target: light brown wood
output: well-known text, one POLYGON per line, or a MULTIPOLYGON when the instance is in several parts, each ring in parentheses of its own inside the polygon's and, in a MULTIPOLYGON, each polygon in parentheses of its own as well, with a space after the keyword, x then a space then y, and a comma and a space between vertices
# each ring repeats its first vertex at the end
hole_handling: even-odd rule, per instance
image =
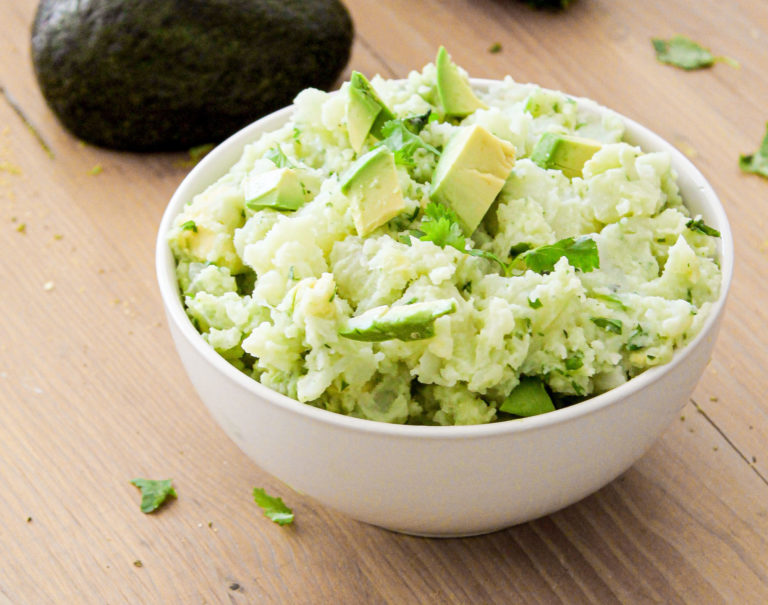
POLYGON ((358 31, 350 69, 398 78, 432 60, 439 44, 446 44, 456 61, 477 77, 511 76, 595 99, 645 124, 686 151, 721 195, 735 233, 738 268, 714 358, 681 417, 636 465, 615 482, 577 504, 548 517, 487 536, 457 540, 429 540, 398 535, 352 521, 291 490, 253 465, 213 423, 185 376, 171 343, 154 279, 154 239, 164 205, 187 171, 184 154, 133 154, 112 152, 82 145, 61 128, 45 104, 34 79, 28 49, 34 0, 0 3, 0 229, 3 253, 0 275, 0 603, 617 603, 767 603, 768 599, 768 293, 768 180, 740 173, 737 156, 758 149, 768 117, 768 4, 759 0, 643 1, 579 0, 564 14, 533 11, 517 0, 347 0, 358 31), (649 38, 684 33, 742 64, 688 73, 656 63, 649 38), (138 509, 139 493, 128 481, 136 476, 172 477, 179 497, 154 516, 138 509), (282 496, 296 510, 296 525, 282 529, 265 519, 250 498, 255 485, 282 496), (487 50, 496 41, 503 46, 498 54, 487 50))

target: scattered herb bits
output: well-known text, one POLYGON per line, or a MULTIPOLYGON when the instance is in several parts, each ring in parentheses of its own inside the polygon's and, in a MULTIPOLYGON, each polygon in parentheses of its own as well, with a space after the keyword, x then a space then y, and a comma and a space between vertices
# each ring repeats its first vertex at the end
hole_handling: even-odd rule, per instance
POLYGON ((706 48, 686 36, 676 35, 669 39, 653 38, 652 43, 658 61, 686 70, 695 70, 710 67, 716 62, 726 62, 733 66, 738 66, 738 62, 728 57, 720 56, 715 56, 706 48))
POLYGON ((284 503, 280 497, 274 497, 266 493, 265 489, 256 487, 253 491, 254 500, 258 506, 262 508, 265 516, 279 525, 283 526, 293 523, 294 519, 293 511, 284 503))
POLYGON ((142 513, 150 513, 156 510, 165 503, 169 497, 177 498, 176 490, 173 488, 171 479, 159 480, 137 478, 130 481, 132 484, 140 489, 142 497, 140 506, 142 513))
POLYGON ((755 174, 768 178, 768 122, 766 125, 766 132, 760 147, 755 153, 747 155, 741 155, 739 161, 739 166, 743 172, 755 174))

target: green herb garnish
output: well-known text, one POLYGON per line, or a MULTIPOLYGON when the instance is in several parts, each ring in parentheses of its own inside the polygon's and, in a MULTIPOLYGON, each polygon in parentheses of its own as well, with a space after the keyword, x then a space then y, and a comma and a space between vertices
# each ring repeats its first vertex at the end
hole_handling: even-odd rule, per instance
POLYGON ((566 257, 570 265, 583 272, 588 272, 599 268, 599 256, 596 242, 588 236, 581 236, 577 238, 572 237, 563 239, 553 244, 541 246, 525 252, 518 257, 524 261, 526 266, 533 271, 541 274, 551 272, 560 258, 566 257))
POLYGON ((439 247, 451 246, 460 251, 465 253, 466 239, 456 214, 445 205, 434 202, 430 202, 424 210, 425 216, 421 224, 421 235, 419 239, 432 242, 439 247))
POLYGON ((594 317, 589 319, 598 326, 608 331, 618 335, 622 334, 622 330, 623 326, 621 320, 602 317, 594 317))
POLYGON ((686 36, 676 35, 668 40, 653 38, 652 43, 656 53, 657 60, 686 70, 694 70, 709 67, 719 60, 738 67, 738 62, 728 57, 715 56, 708 50, 686 36))
POLYGON ((294 515, 291 509, 285 505, 281 498, 268 495, 263 488, 256 487, 253 491, 254 500, 258 506, 262 508, 264 515, 277 524, 282 526, 290 524, 294 521, 294 515))
POLYGON ((434 147, 423 141, 419 135, 411 131, 404 120, 397 119, 388 121, 384 124, 381 130, 383 137, 381 144, 389 148, 394 154, 396 164, 407 166, 415 166, 414 155, 418 149, 423 149, 437 156, 440 156, 440 151, 434 147))
POLYGON ((182 231, 189 230, 194 232, 198 232, 198 229, 194 220, 188 220, 181 225, 180 228, 182 231))
POLYGON ((743 172, 755 174, 768 178, 768 122, 766 125, 766 132, 760 147, 757 152, 747 155, 741 155, 739 159, 739 166, 743 172))
POLYGON ((710 236, 716 237, 720 237, 721 235, 719 231, 707 225, 700 219, 697 220, 691 219, 685 224, 687 228, 693 231, 697 231, 710 236))
POLYGON ((535 299, 533 300, 530 298, 527 299, 529 307, 533 309, 537 309, 543 306, 543 303, 539 300, 541 299, 535 299))
POLYGON ((141 490, 142 497, 140 506, 143 513, 151 513, 157 509, 170 497, 177 498, 176 490, 171 485, 172 479, 158 480, 135 478, 130 482, 141 490))

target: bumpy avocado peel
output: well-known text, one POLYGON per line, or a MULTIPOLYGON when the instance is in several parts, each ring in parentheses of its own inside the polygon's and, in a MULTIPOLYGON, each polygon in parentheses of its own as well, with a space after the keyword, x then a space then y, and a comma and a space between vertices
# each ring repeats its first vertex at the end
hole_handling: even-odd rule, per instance
POLYGON ((109 148, 138 151, 185 149, 203 143, 218 142, 257 118, 290 103, 298 92, 308 87, 327 89, 334 85, 348 61, 353 37, 353 25, 347 9, 337 0, 41 0, 32 27, 32 58, 38 82, 49 106, 67 129, 86 142, 109 148))

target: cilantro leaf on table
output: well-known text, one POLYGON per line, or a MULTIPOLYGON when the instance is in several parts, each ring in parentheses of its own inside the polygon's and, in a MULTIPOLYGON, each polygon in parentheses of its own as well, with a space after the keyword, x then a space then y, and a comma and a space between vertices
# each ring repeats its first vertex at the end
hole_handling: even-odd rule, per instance
POLYGON ((768 178, 768 122, 766 125, 766 132, 760 147, 757 152, 747 155, 741 155, 739 161, 739 165, 742 171, 759 175, 768 178))
POLYGON ((171 485, 172 479, 158 480, 135 478, 130 482, 141 490, 142 497, 140 506, 142 513, 150 513, 156 510, 170 497, 177 498, 176 490, 171 485))
POLYGON ((430 202, 425 209, 425 216, 421 224, 421 233, 420 240, 429 241, 440 247, 451 246, 460 251, 465 253, 466 239, 456 214, 445 205, 434 202, 430 202))
POLYGON ((285 505, 281 498, 268 495, 264 489, 256 487, 253 491, 254 500, 258 506, 262 508, 264 515, 277 524, 282 526, 290 524, 294 521, 294 515, 291 509, 285 505))
POLYGON ((686 224, 687 228, 693 231, 697 231, 706 235, 716 237, 720 237, 721 235, 719 231, 705 224, 703 220, 699 219, 698 220, 690 219, 686 224))
POLYGON ((719 61, 726 62, 736 67, 739 63, 729 57, 715 56, 706 48, 686 36, 676 35, 669 39, 653 38, 651 41, 658 61, 687 70, 694 70, 709 67, 719 61))
POLYGON ((405 121, 400 119, 386 121, 382 128, 382 133, 384 138, 380 143, 389 148, 394 154, 396 164, 407 166, 413 166, 415 163, 413 158, 418 149, 423 149, 437 156, 440 156, 440 151, 427 143, 417 134, 411 131, 405 121))
POLYGON ((581 236, 577 238, 570 237, 560 240, 554 244, 541 246, 527 251, 518 256, 518 259, 522 259, 530 270, 541 274, 551 272, 558 260, 564 256, 573 267, 586 273, 599 268, 599 256, 596 242, 591 237, 581 236))

